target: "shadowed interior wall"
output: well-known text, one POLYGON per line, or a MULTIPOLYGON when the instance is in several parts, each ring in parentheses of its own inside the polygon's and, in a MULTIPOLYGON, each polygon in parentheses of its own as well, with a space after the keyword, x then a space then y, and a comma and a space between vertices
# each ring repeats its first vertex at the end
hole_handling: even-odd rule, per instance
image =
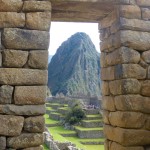
POLYGON ((105 146, 105 150, 146 150, 150 149, 150 0, 83 0, 53 0, 49 1, 43 0, 0 0, 0 88, 0 149, 3 150, 7 149, 42 150, 43 139, 44 121, 46 91, 47 77, 47 63, 49 40, 49 30, 51 18, 51 2, 52 4, 52 20, 59 21, 75 21, 96 22, 100 23, 99 28, 101 35, 101 68, 102 66, 101 76, 103 81, 102 86, 104 117, 104 132, 106 137, 105 146))

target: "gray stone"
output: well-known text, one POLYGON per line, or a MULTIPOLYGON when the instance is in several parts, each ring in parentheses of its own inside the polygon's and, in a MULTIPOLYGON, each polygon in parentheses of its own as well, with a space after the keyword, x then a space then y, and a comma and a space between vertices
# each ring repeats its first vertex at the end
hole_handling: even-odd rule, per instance
POLYGON ((40 133, 44 132, 45 126, 45 120, 43 116, 39 116, 37 117, 30 117, 25 119, 24 128, 25 131, 32 133, 40 133))
POLYGON ((149 97, 150 95, 150 80, 145 80, 142 84, 141 93, 142 95, 147 96, 149 97))
POLYGON ((0 12, 18 12, 22 9, 23 3, 23 1, 21 0, 0 0, 0 5, 1 3, 0 8, 0 12))
POLYGON ((150 64, 150 50, 148 51, 146 51, 142 53, 142 57, 144 61, 150 64))
POLYGON ((2 67, 2 55, 0 51, 0 67, 2 67))
POLYGON ((43 139, 43 134, 33 133, 22 133, 21 135, 14 137, 7 138, 7 146, 13 148, 17 149, 24 148, 35 147, 43 144, 44 140, 43 139))
POLYGON ((14 68, 13 67, 15 68, 22 67, 26 64, 28 57, 28 53, 27 51, 13 50, 4 50, 2 54, 3 54, 3 65, 6 67, 10 67, 14 68))
POLYGON ((0 115, 0 135, 9 136, 16 136, 20 135, 23 127, 24 121, 24 117, 17 116, 7 115, 0 115))
POLYGON ((6 137, 0 136, 0 148, 1 150, 5 150, 6 148, 6 137))
POLYGON ((41 70, 25 69, 9 68, 0 68, 0 84, 4 84, 8 85, 6 84, 13 85, 46 85, 47 83, 47 71, 45 70, 41 70))
POLYGON ((45 105, 26 105, 20 106, 16 105, 12 105, 6 104, 8 105, 0 105, 0 114, 16 115, 30 116, 43 115, 45 114, 45 105))
POLYGON ((150 20, 150 9, 148 8, 142 8, 142 19, 146 20, 150 20))
POLYGON ((25 150, 44 150, 43 146, 39 146, 37 147, 33 147, 22 149, 25 150))
POLYGON ((15 89, 11 86, 8 85, 4 85, 0 87, 0 104, 11 104, 12 102, 13 89, 15 89))
POLYGON ((47 87, 45 86, 17 86, 15 87, 14 98, 14 103, 18 105, 34 105, 45 104, 46 96, 47 87))
POLYGON ((3 34, 2 39, 5 47, 9 49, 20 49, 24 50, 29 49, 48 49, 49 45, 49 32, 43 31, 31 30, 27 30, 15 28, 5 28, 3 34))
POLYGON ((0 28, 4 28, 15 27, 24 27, 25 25, 25 14, 24 13, 10 12, 1 12, 0 15, 0 28))
POLYGON ((32 68, 47 69, 48 65, 48 51, 30 51, 29 56, 28 65, 32 68))

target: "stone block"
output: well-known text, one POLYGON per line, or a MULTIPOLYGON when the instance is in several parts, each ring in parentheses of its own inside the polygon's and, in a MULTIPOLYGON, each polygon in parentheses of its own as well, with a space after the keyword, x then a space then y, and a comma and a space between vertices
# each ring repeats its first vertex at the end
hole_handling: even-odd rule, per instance
POLYGON ((35 133, 22 133, 21 135, 14 137, 7 138, 7 146, 15 149, 27 148, 34 147, 41 145, 44 143, 43 136, 43 134, 35 133))
POLYGON ((148 68, 148 79, 150 79, 150 65, 148 68))
POLYGON ((120 27, 123 29, 133 30, 138 31, 146 32, 150 32, 150 21, 146 21, 137 19, 132 19, 120 18, 120 27))
POLYGON ((135 49, 139 51, 146 51, 150 49, 150 33, 146 32, 133 31, 129 30, 122 30, 121 32, 120 30, 121 43, 125 46, 135 49))
POLYGON ((145 62, 150 64, 150 50, 146 51, 142 53, 142 58, 145 62))
POLYGON ((27 30, 15 28, 5 28, 2 36, 2 40, 5 47, 9 49, 19 49, 23 50, 34 49, 32 50, 41 49, 48 49, 49 45, 49 32, 43 31, 31 30, 27 30))
POLYGON ((32 13, 27 13, 26 16, 26 24, 27 28, 31 29, 40 30, 44 30, 49 31, 50 26, 51 14, 50 12, 36 12, 32 13))
POLYGON ((31 116, 44 115, 45 113, 45 105, 25 105, 21 106, 17 105, 10 105, 6 104, 8 105, 0 105, 0 114, 16 115, 31 116))
POLYGON ((100 63, 101 67, 107 67, 107 63, 106 60, 107 56, 106 58, 107 54, 103 52, 101 52, 100 59, 100 63))
POLYGON ((117 96, 114 98, 115 102, 116 109, 122 111, 134 111, 146 113, 150 113, 150 98, 148 97, 143 97, 140 95, 119 95, 121 96, 117 96))
POLYGON ((150 9, 148 8, 142 8, 142 19, 146 20, 150 20, 150 9))
POLYGON ((25 69, 9 68, 0 68, 0 84, 4 84, 8 85, 6 84, 13 85, 46 85, 47 83, 47 71, 45 70, 41 70, 25 69))
POLYGON ((123 64, 115 66, 115 79, 130 78, 141 79, 145 79, 146 77, 146 69, 145 69, 139 65, 137 64, 123 64))
POLYGON ((9 136, 16 136, 20 135, 23 127, 24 121, 24 117, 19 116, 5 115, 0 115, 0 135, 9 136))
POLYGON ((146 80, 142 83, 141 94, 145 96, 150 96, 150 80, 146 80))
POLYGON ((141 86, 140 82, 136 79, 124 79, 120 80, 110 81, 109 84, 110 93, 114 95, 130 94, 139 94, 140 92, 141 86))
POLYGON ((47 11, 51 11, 51 3, 48 1, 43 1, 45 0, 41 1, 25 1, 23 7, 23 11, 28 12, 40 12, 47 11))
POLYGON ((150 6, 150 0, 136 0, 138 5, 141 6, 147 6, 145 7, 150 6))
POLYGON ((141 146, 140 146, 132 147, 134 146, 130 147, 125 147, 115 142, 112 142, 111 147, 110 145, 110 150, 143 150, 145 149, 141 146))
POLYGON ((47 69, 48 65, 48 51, 30 51, 29 56, 28 64, 31 68, 46 69, 47 69))
MULTIPOLYGON (((2 40, 2 36, 0 31, 0 51, 2 48, 2 41, 1 43, 2 40)), ((0 64, 1 66, 2 62, 1 58, 2 60, 1 56, 2 57, 0 52, 0 64)))
POLYGON ((145 128, 146 130, 150 130, 150 117, 148 115, 146 119, 145 128))
POLYGON ((26 64, 28 57, 28 53, 27 51, 13 50, 5 50, 2 52, 3 58, 3 66, 6 67, 10 67, 14 68, 12 67, 17 68, 22 67, 26 64))
POLYGON ((14 103, 18 105, 35 105, 44 104, 46 99, 46 95, 47 87, 45 86, 17 86, 15 87, 14 98, 14 103))
POLYGON ((0 67, 2 67, 2 55, 0 51, 0 67))
POLYGON ((0 5, 1 3, 0 8, 0 12, 17 12, 21 11, 23 5, 23 1, 21 0, 0 0, 0 5))
POLYGON ((111 13, 103 19, 100 21, 100 27, 99 28, 101 29, 110 27, 112 24, 113 23, 117 20, 118 16, 117 11, 114 11, 111 13))
POLYGON ((110 93, 109 86, 109 82, 103 81, 101 81, 101 89, 102 95, 109 95, 110 93))
POLYGON ((125 18, 134 19, 141 19, 141 11, 140 7, 139 7, 136 5, 121 5, 119 11, 120 9, 120 16, 125 18))
POLYGON ((43 147, 44 146, 39 146, 37 147, 33 147, 22 149, 25 150, 44 150, 43 147))
POLYGON ((12 102, 13 89, 15 89, 11 86, 8 85, 4 85, 0 87, 0 104, 11 104, 12 102))
POLYGON ((150 131, 145 130, 141 129, 137 130, 138 129, 126 129, 117 127, 113 127, 109 125, 104 125, 104 131, 106 138, 107 138, 112 141, 116 142, 124 146, 137 146, 148 145, 150 142, 150 131))
POLYGON ((4 28, 17 27, 24 27, 25 25, 25 14, 24 13, 10 12, 1 12, 0 15, 0 28, 4 28))
POLYGON ((6 137, 2 136, 0 136, 0 148, 1 150, 5 150, 6 148, 6 137))
POLYGON ((122 47, 112 52, 107 54, 106 59, 108 65, 124 64, 129 63, 135 63, 135 64, 139 62, 140 60, 140 53, 130 48, 124 47, 122 47))
POLYGON ((100 46, 102 46, 100 48, 102 52, 104 51, 107 52, 115 51, 113 50, 116 49, 120 47, 121 47, 120 34, 120 32, 115 33, 114 35, 112 35, 108 38, 101 42, 100 46))
POLYGON ((106 110, 113 111, 117 110, 115 108, 114 97, 110 96, 103 96, 102 99, 102 108, 106 110))
POLYGON ((110 124, 109 119, 109 113, 111 112, 104 110, 103 111, 103 122, 106 124, 110 124))
POLYGON ((114 80, 115 78, 115 68, 113 65, 112 67, 102 68, 101 69, 101 80, 114 80))
POLYGON ((111 35, 110 30, 109 28, 103 28, 105 29, 101 29, 100 32, 100 37, 101 41, 102 41, 107 38, 111 35))
POLYGON ((111 124, 111 125, 120 127, 125 128, 142 128, 144 126, 146 118, 144 114, 137 112, 126 112, 119 111, 115 112, 110 112, 109 116, 109 120, 111 124))
POLYGON ((40 133, 44 132, 45 126, 45 120, 43 116, 39 116, 37 117, 30 117, 25 119, 24 128, 25 131, 32 133, 40 133))

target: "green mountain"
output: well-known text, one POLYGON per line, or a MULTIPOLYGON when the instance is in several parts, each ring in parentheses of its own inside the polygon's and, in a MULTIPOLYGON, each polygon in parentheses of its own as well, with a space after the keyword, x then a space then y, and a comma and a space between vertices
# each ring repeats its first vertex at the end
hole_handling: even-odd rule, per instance
POLYGON ((100 94, 100 54, 96 51, 95 47, 90 38, 86 33, 79 32, 71 36, 69 39, 62 43, 62 44, 57 50, 56 54, 53 56, 48 68, 48 87, 49 87, 52 94, 52 95, 56 95, 58 93, 63 93, 64 95, 79 96, 95 95, 99 96, 100 94))

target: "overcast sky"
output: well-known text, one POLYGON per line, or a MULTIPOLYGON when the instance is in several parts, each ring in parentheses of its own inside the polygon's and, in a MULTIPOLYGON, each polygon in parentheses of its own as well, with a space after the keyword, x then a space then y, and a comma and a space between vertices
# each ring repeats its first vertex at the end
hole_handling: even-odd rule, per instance
POLYGON ((66 22, 68 23, 62 22, 53 22, 51 23, 50 36, 50 42, 49 53, 50 55, 54 55, 55 54, 57 49, 62 43, 63 42, 69 38, 69 37, 77 32, 84 32, 88 34, 96 47, 97 51, 100 52, 99 44, 99 40, 98 25, 97 23, 74 23, 66 22))

